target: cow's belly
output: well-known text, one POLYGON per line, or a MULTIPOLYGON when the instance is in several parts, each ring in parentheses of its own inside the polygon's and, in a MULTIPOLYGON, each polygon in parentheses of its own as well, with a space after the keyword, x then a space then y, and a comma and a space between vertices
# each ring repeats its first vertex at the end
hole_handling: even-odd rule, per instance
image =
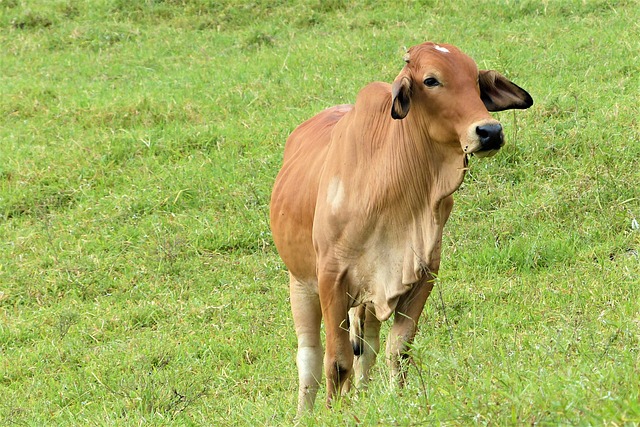
POLYGON ((283 166, 276 179, 272 193, 270 219, 273 238, 277 249, 289 272, 303 283, 316 283, 316 259, 312 238, 312 231, 318 191, 318 184, 329 144, 331 132, 334 126, 353 107, 346 105, 330 108, 320 113, 296 128, 287 141, 283 166))
POLYGON ((272 197, 270 217, 273 239, 278 251, 289 272, 302 282, 307 282, 315 280, 316 270, 316 262, 312 239, 313 214, 315 207, 315 190, 309 176, 301 176, 294 171, 283 170, 276 180, 272 197))

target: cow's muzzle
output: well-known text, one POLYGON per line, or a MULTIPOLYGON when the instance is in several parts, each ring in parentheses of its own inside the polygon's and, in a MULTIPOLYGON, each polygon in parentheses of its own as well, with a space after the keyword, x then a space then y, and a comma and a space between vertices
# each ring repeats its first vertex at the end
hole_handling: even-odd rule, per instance
POLYGON ((478 157, 489 157, 497 153, 500 148, 504 145, 504 138, 502 125, 497 120, 491 119, 484 119, 473 123, 468 127, 466 136, 462 138, 461 143, 464 153, 468 154, 472 154, 478 157))
POLYGON ((472 147, 467 147, 466 152, 470 152, 479 157, 490 157, 497 153, 504 143, 503 129, 500 123, 493 122, 476 125, 475 129, 475 135, 476 143, 474 149, 469 149, 472 147))
POLYGON ((480 144, 480 150, 478 151, 495 150, 500 149, 504 142, 502 128, 501 124, 497 123, 498 124, 487 124, 476 127, 476 133, 478 136, 480 144))

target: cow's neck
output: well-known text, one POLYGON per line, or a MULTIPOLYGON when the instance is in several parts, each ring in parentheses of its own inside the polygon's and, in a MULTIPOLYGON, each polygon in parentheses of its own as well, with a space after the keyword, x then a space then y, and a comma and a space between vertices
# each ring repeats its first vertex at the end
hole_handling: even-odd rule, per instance
POLYGON ((421 126, 408 116, 403 120, 393 122, 393 135, 380 147, 378 159, 384 166, 379 169, 382 173, 376 172, 378 176, 374 177, 386 191, 379 195, 389 199, 382 202, 386 205, 395 201, 409 205, 413 209, 421 207, 430 207, 434 213, 440 201, 455 192, 462 182, 466 168, 466 158, 459 146, 435 143, 429 137, 426 126, 421 126))

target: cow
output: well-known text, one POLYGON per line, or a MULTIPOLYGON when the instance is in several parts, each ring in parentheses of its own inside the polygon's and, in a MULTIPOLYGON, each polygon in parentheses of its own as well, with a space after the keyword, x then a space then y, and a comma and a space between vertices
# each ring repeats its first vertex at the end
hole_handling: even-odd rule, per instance
POLYGON ((285 144, 283 165, 275 181, 270 204, 270 221, 275 245, 289 273, 290 300, 298 343, 296 363, 299 377, 298 416, 312 409, 322 376, 324 362, 328 406, 354 383, 358 388, 365 387, 380 346, 379 334, 381 323, 393 316, 393 323, 387 338, 386 353, 394 383, 404 384, 409 347, 416 333, 418 321, 439 269, 443 228, 452 210, 454 193, 462 183, 470 156, 487 157, 495 154, 504 144, 503 127, 488 113, 510 109, 527 109, 534 103, 529 93, 495 71, 479 70, 471 58, 452 45, 427 42, 410 48, 404 58, 404 66, 392 84, 377 82, 366 85, 358 94, 354 105, 339 105, 325 110, 301 124, 292 132, 285 144), (321 321, 325 326, 326 349, 323 356, 321 321))

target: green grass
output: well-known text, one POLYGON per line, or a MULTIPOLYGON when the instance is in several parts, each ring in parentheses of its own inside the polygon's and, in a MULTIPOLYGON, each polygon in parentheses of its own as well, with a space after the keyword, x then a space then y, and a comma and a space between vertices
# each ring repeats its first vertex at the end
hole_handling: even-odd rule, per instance
POLYGON ((302 425, 521 425, 640 425, 640 235, 640 175, 636 161, 640 156, 638 3, 634 1, 424 1, 377 4, 368 1, 216 2, 205 0, 62 0, 50 1, 0 0, 0 397, 0 425, 291 425, 296 402, 295 338, 289 310, 286 273, 271 241, 267 206, 286 137, 297 124, 329 105, 352 102, 359 88, 374 80, 391 81, 401 68, 403 48, 428 40, 454 43, 475 58, 480 67, 497 69, 532 93, 536 103, 531 110, 496 114, 506 127, 507 145, 495 158, 473 161, 444 235, 442 272, 422 319, 406 390, 392 391, 383 362, 368 393, 349 396, 330 411, 323 407, 321 391, 314 414, 301 420, 302 425))

